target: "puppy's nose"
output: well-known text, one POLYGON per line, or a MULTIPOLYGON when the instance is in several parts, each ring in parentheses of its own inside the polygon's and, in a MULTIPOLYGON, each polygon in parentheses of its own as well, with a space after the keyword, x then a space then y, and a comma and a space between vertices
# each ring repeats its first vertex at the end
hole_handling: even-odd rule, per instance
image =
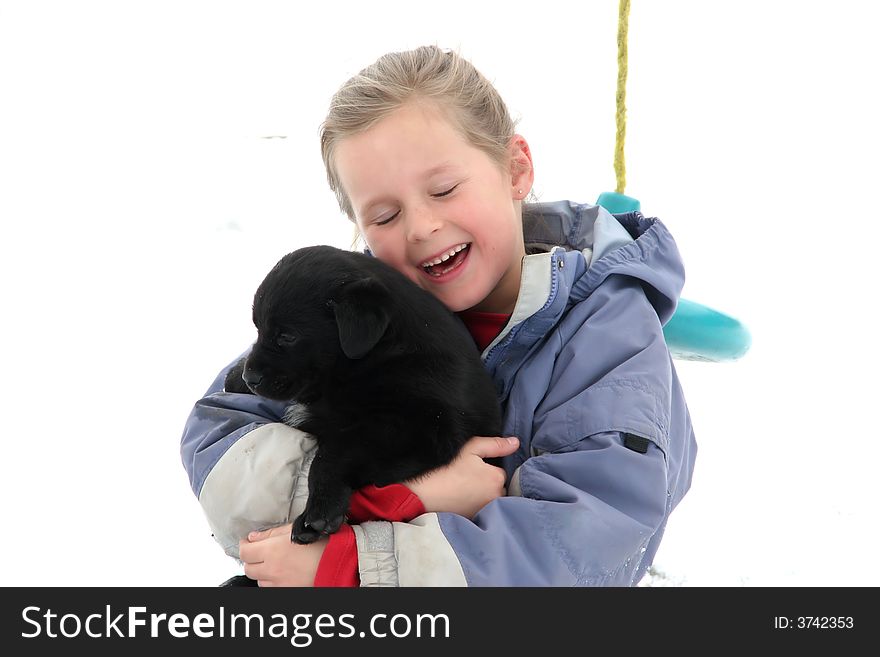
POLYGON ((246 368, 242 375, 242 377, 245 382, 249 387, 253 388, 259 385, 263 379, 263 375, 259 372, 247 369, 246 368))

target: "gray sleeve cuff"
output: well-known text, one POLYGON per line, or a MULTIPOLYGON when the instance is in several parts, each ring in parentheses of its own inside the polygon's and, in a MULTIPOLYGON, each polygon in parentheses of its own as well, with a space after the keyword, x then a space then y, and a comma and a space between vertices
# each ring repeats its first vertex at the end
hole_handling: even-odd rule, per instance
POLYGON ((352 526, 356 538, 358 550, 358 559, 361 587, 394 587, 399 586, 397 558, 394 549, 394 533, 391 521, 371 521, 352 526))
POLYGON ((457 556, 443 534, 436 513, 426 513, 407 523, 400 522, 372 521, 353 526, 357 543, 361 586, 383 587, 423 587, 466 586, 467 582, 457 556))

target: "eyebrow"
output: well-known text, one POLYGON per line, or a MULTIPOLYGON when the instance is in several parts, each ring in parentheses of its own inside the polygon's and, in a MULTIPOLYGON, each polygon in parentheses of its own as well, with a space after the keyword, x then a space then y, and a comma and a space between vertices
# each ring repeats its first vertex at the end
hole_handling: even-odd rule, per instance
MULTIPOLYGON (((435 166, 423 172, 421 176, 424 180, 432 176, 459 167, 450 161, 446 161, 435 166)), ((362 216, 374 206, 382 202, 382 197, 368 201, 357 213, 362 216)))
POLYGON ((456 168, 456 165, 451 162, 447 161, 436 166, 426 171, 423 175, 424 178, 430 177, 432 175, 443 172, 450 169, 456 168))

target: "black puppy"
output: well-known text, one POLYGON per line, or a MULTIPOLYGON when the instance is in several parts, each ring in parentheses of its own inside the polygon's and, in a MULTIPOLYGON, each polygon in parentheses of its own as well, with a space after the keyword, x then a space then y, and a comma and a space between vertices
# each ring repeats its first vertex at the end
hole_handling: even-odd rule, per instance
POLYGON ((226 377, 227 392, 252 392, 269 399, 292 402, 284 421, 316 437, 317 449, 308 478, 309 497, 304 512, 294 520, 291 540, 305 544, 338 530, 344 519, 353 490, 369 484, 382 485, 400 482, 451 462, 471 436, 500 436, 501 414, 493 383, 483 366, 473 340, 458 319, 438 300, 379 259, 326 246, 300 248, 280 260, 257 289, 252 314, 259 335, 251 351, 226 377))

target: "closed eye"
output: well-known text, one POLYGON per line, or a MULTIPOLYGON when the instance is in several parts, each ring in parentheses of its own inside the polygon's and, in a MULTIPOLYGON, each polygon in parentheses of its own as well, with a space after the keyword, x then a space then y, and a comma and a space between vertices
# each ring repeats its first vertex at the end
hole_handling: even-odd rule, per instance
POLYGON ((446 196, 454 191, 459 185, 457 184, 446 191, 436 194, 431 195, 436 198, 438 198, 446 196))
POLYGON ((394 218, 398 216, 399 212, 399 211, 384 220, 374 222, 374 225, 381 226, 387 224, 393 220, 394 218))
MULTIPOLYGON (((399 215, 399 210, 386 219, 374 222, 374 225, 380 226, 385 225, 389 223, 393 220, 399 215)), ((457 184, 452 187, 446 191, 430 195, 434 198, 441 198, 446 196, 452 193, 459 185, 457 184)))
POLYGON ((290 333, 280 333, 276 339, 276 343, 281 347, 288 347, 292 345, 296 342, 297 338, 296 336, 290 333))

